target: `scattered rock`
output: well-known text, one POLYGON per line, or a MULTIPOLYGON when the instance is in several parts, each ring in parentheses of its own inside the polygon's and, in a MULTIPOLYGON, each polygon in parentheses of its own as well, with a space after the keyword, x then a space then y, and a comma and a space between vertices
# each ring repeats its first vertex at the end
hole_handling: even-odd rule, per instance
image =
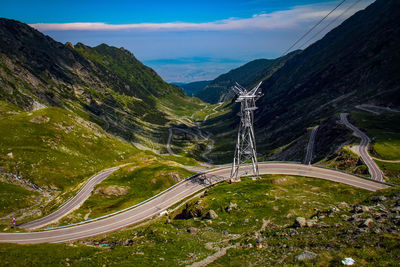
POLYGON ((233 210, 234 210, 238 209, 238 205, 235 203, 230 202, 229 205, 224 209, 229 213, 233 210))
POLYGON ((338 204, 338 208, 343 209, 349 209, 350 207, 350 205, 349 204, 345 202, 342 202, 338 204))
POLYGON ((286 178, 277 178, 273 180, 273 183, 276 184, 282 184, 288 181, 287 180, 286 178))
POLYGON ((209 242, 205 244, 205 248, 208 250, 215 250, 215 248, 213 246, 211 242, 209 242))
POLYGON ((369 227, 367 228, 371 227, 372 223, 374 222, 372 218, 367 218, 369 219, 364 220, 362 224, 361 223, 360 227, 369 227))
POLYGON ((199 229, 194 227, 190 227, 187 231, 188 233, 193 234, 197 234, 200 230, 199 229))
POLYGON ((218 219, 218 216, 214 210, 209 210, 204 216, 205 219, 218 219))
POLYGON ((316 225, 317 221, 315 220, 306 220, 306 226, 308 227, 312 227, 316 225))
POLYGON ((300 227, 305 227, 307 224, 307 220, 303 217, 297 217, 295 220, 295 221, 293 226, 297 228, 300 227))
POLYGON ((333 209, 330 209, 329 213, 336 213, 340 211, 341 210, 335 207, 331 208, 333 209))
POLYGON ((326 228, 330 227, 330 225, 326 223, 322 222, 318 222, 320 223, 315 223, 313 226, 317 228, 326 228))
POLYGON ((369 210, 370 209, 366 206, 358 205, 354 205, 352 212, 355 213, 359 213, 368 212, 369 210))
POLYGON ((384 196, 373 196, 372 199, 374 202, 382 202, 387 200, 388 199, 384 196))
POLYGON ((306 250, 297 256, 295 258, 296 261, 301 261, 314 260, 317 256, 317 254, 306 250))

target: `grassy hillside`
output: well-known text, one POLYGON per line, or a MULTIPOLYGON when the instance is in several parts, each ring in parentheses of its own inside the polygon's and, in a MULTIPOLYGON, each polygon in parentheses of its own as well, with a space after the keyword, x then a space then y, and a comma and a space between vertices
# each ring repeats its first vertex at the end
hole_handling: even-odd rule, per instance
MULTIPOLYGON (((139 227, 67 244, 16 245, 10 244, 0 244, 0 259, 3 264, 22 265, 106 265, 164 266, 171 265, 177 266, 192 264, 214 254, 209 266, 244 265, 264 266, 269 265, 311 265, 322 266, 339 265, 343 257, 352 257, 358 265, 395 265, 399 260, 399 226, 383 216, 376 220, 377 212, 376 203, 393 210, 398 200, 398 188, 373 194, 369 192, 344 185, 322 180, 302 177, 268 175, 257 181, 245 179, 240 183, 232 184, 223 183, 207 190, 203 196, 189 201, 188 205, 179 208, 170 214, 172 221, 168 224, 165 217, 151 221, 139 227), (210 208, 218 214, 218 219, 203 219, 199 217, 183 219, 173 218, 185 211, 195 210, 204 215, 210 208), (315 259, 302 262, 295 258, 306 250, 315 253, 315 259), (293 227, 297 215, 306 219, 309 227, 293 227), (362 226, 368 217, 375 218, 368 226, 362 226), (234 207, 227 212, 227 206, 234 207), (236 208, 229 203, 237 204, 236 208)), ((386 216, 391 212, 385 211, 386 216)))
MULTIPOLYGON (((15 211, 20 209, 29 208, 36 204, 38 199, 38 193, 34 191, 26 189, 20 186, 14 185, 7 182, 3 182, 4 180, 7 181, 0 173, 0 217, 4 217, 15 211)), ((11 223, 11 218, 7 218, 7 224, 11 223)))
POLYGON ((0 164, 4 172, 13 173, 19 173, 22 177, 44 188, 63 190, 81 181, 92 174, 104 168, 113 166, 139 152, 136 148, 108 134, 95 124, 87 122, 72 113, 56 107, 52 107, 30 112, 18 112, 12 111, 8 114, 3 114, 0 120, 0 164))

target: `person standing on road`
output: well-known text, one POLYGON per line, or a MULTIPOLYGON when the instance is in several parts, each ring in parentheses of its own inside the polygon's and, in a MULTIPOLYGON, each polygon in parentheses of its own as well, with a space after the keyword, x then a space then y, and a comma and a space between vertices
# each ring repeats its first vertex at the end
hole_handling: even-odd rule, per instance
POLYGON ((12 224, 14 228, 16 224, 16 220, 13 216, 12 220, 12 224))

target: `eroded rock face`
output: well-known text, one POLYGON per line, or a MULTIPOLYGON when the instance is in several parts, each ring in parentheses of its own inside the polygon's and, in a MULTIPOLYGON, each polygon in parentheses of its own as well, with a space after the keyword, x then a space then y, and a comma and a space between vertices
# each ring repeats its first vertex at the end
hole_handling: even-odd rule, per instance
POLYGON ((113 186, 102 187, 98 187, 95 191, 94 193, 97 194, 101 194, 107 196, 119 196, 126 195, 128 191, 129 187, 127 186, 121 186, 111 185, 113 186))

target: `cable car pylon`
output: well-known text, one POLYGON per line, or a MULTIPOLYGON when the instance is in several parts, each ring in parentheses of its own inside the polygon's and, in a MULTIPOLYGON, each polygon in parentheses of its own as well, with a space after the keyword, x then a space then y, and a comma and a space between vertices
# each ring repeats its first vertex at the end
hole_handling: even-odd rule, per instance
POLYGON ((237 83, 231 88, 236 92, 237 96, 236 102, 240 102, 241 108, 239 115, 240 117, 240 123, 237 137, 237 141, 235 150, 230 179, 231 182, 240 182, 240 177, 239 172, 240 166, 251 161, 253 174, 258 179, 259 174, 257 158, 255 137, 253 125, 254 119, 254 112, 257 108, 255 103, 263 94, 259 90, 262 81, 258 85, 249 91, 237 83))

